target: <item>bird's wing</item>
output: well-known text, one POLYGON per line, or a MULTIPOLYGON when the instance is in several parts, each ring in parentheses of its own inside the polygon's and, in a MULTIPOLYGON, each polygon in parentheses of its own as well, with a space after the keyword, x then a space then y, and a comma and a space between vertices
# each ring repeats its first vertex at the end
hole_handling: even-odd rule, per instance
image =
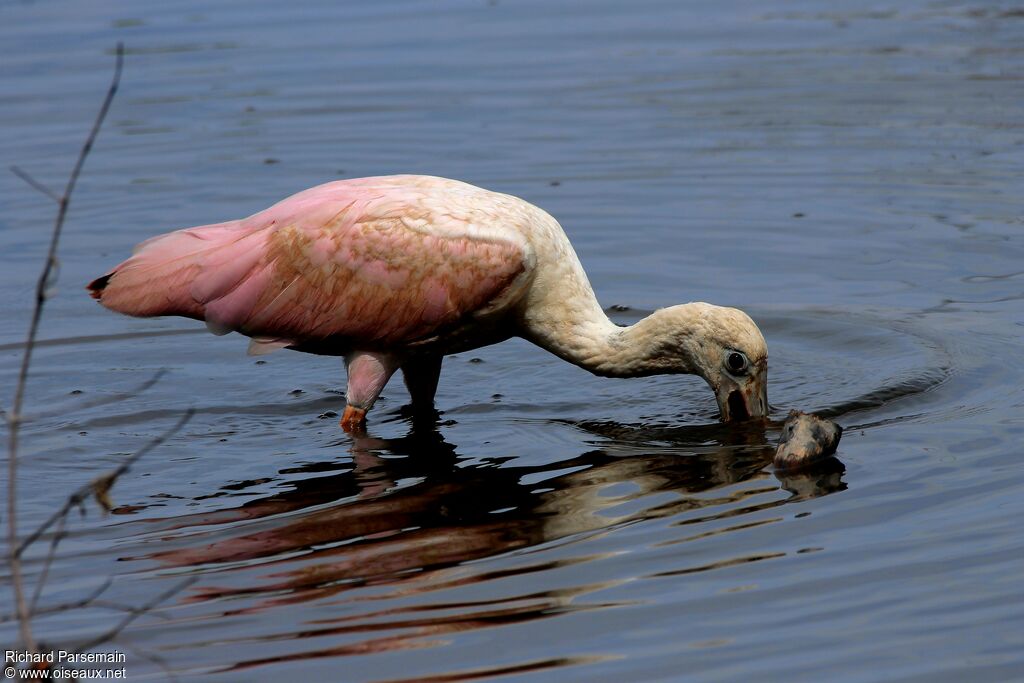
POLYGON ((258 339, 257 347, 345 338, 360 343, 399 345, 426 338, 475 314, 501 305, 532 270, 529 244, 510 223, 522 218, 511 198, 482 191, 338 181, 300 193, 242 221, 177 231, 145 242, 133 257, 90 286, 105 306, 134 315, 184 315, 205 320, 215 332, 238 331, 258 339))

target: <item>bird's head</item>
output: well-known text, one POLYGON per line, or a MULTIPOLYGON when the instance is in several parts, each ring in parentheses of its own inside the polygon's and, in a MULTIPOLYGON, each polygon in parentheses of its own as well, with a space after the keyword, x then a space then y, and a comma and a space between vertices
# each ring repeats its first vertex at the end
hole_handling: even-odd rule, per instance
POLYGON ((737 309, 697 302, 670 307, 656 313, 661 329, 670 328, 673 348, 667 355, 675 368, 662 370, 696 374, 702 377, 714 391, 723 421, 735 421, 766 417, 768 412, 767 391, 767 345, 758 327, 746 313, 737 309))

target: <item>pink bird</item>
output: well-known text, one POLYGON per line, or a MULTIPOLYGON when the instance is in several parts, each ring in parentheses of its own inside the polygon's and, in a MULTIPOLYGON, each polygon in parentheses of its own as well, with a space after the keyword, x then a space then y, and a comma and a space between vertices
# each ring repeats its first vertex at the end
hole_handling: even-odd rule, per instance
POLYGON ((697 374, 714 390, 723 421, 767 415, 767 346, 756 324, 740 310, 693 302, 659 310, 630 327, 616 326, 605 314, 565 233, 553 217, 522 199, 439 177, 405 175, 338 180, 300 192, 249 218, 170 232, 141 243, 133 256, 87 286, 92 296, 109 309, 135 316, 180 315, 204 321, 215 335, 236 331, 251 337, 250 354, 261 354, 282 348, 343 357, 348 375, 346 407, 340 424, 347 432, 364 428, 366 415, 394 372, 401 368, 414 406, 432 406, 443 357, 519 336, 598 376, 633 377, 660 374, 697 374))

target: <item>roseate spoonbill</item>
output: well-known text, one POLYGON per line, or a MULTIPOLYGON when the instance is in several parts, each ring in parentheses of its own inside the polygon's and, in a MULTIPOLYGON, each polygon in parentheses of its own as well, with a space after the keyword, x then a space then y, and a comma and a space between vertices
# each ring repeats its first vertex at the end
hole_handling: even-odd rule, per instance
POLYGON ((348 378, 345 410, 340 424, 347 432, 364 427, 365 417, 394 371, 401 369, 415 407, 432 405, 443 357, 519 336, 599 376, 632 377, 659 374, 697 374, 713 388, 723 421, 767 415, 767 346, 756 324, 743 311, 697 302, 662 308, 630 327, 618 327, 607 318, 565 233, 553 216, 521 199, 438 177, 403 175, 335 181, 305 190, 245 219, 175 231, 143 241, 133 256, 87 286, 92 296, 109 309, 135 316, 180 315, 204 321, 215 335, 236 331, 251 337, 250 354, 262 354, 281 348, 344 357, 348 378))

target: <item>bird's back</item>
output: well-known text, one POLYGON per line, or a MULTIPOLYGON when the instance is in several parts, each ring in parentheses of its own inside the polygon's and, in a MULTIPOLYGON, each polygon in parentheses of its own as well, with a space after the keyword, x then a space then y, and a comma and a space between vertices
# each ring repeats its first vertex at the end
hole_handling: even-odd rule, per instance
POLYGON ((536 262, 536 242, 544 239, 543 252, 554 238, 568 244, 557 223, 544 212, 522 200, 457 181, 427 176, 389 176, 336 181, 305 190, 245 219, 176 231, 143 242, 135 255, 89 285, 92 295, 110 309, 137 316, 180 315, 204 320, 216 332, 239 331, 271 346, 337 346, 340 353, 350 346, 391 347, 423 343, 455 329, 472 334, 474 320, 491 320, 518 307, 530 289, 536 262))

